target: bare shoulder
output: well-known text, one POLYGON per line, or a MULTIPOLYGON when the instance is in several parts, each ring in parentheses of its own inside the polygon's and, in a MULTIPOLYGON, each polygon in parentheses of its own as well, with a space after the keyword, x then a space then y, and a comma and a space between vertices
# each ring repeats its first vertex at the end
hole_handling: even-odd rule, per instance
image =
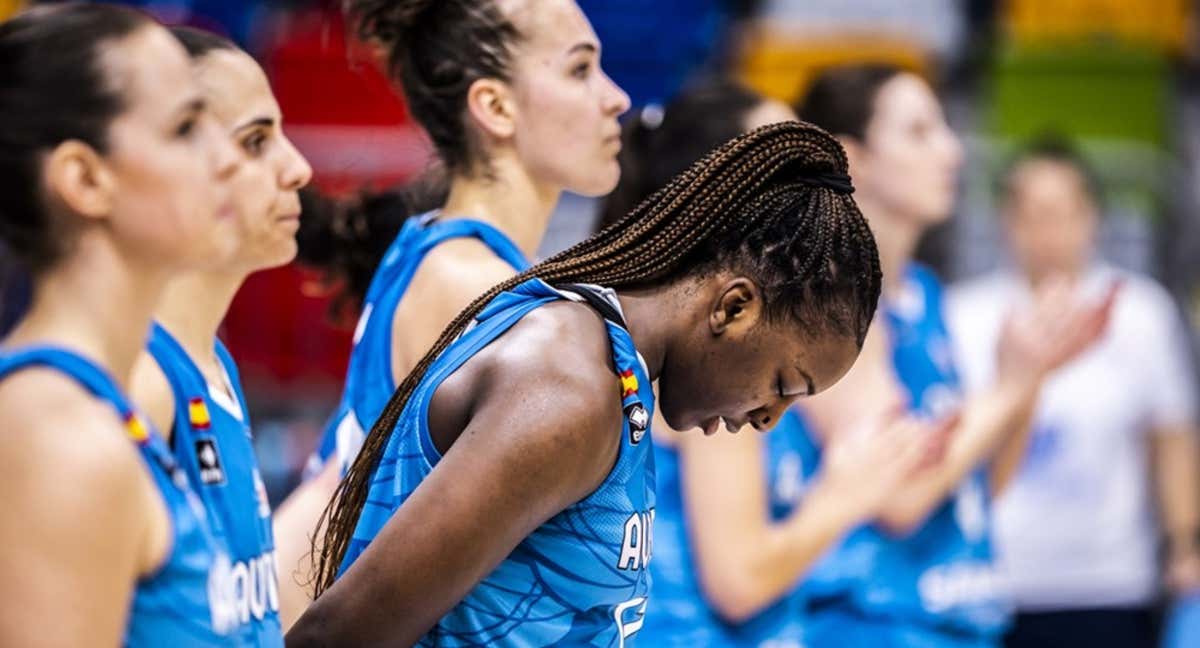
POLYGON ((129 495, 145 487, 147 477, 137 451, 127 435, 124 424, 111 406, 97 399, 74 381, 53 370, 33 368, 21 371, 0 382, 0 427, 5 433, 0 436, 0 452, 6 465, 14 468, 5 471, 4 481, 21 488, 37 488, 40 496, 50 497, 67 483, 75 498, 87 493, 90 501, 141 501, 129 495))
POLYGON ((610 343, 603 320, 589 306, 563 301, 549 304, 531 312, 481 354, 481 391, 484 406, 513 419, 506 428, 527 436, 522 442, 547 446, 565 463, 587 477, 580 482, 586 486, 578 495, 582 496, 599 484, 611 469, 619 448, 622 415, 619 382, 611 361, 610 343))
POLYGON ((165 373, 154 357, 147 351, 142 351, 135 364, 130 386, 130 395, 136 405, 150 420, 159 431, 168 439, 173 430, 176 411, 175 394, 165 373))
POLYGON ((464 308, 476 298, 492 287, 514 276, 516 272, 509 264, 499 257, 481 241, 471 238, 463 238, 444 242, 429 252, 414 275, 409 290, 422 295, 437 295, 439 300, 456 313, 464 308))
POLYGON ((443 243, 430 252, 419 266, 393 316, 392 325, 393 354, 392 363, 394 374, 398 382, 437 339, 442 330, 466 307, 492 287, 514 276, 515 271, 479 241, 474 239, 457 239, 443 243))
MULTIPOLYGON (((523 373, 552 376, 566 386, 588 387, 588 391, 603 391, 609 395, 619 395, 617 386, 609 390, 602 388, 619 384, 611 358, 611 346, 604 320, 590 306, 565 300, 551 303, 533 310, 514 325, 512 329, 494 343, 493 364, 507 372, 519 371, 523 373)), ((603 400, 619 403, 619 396, 603 400)))

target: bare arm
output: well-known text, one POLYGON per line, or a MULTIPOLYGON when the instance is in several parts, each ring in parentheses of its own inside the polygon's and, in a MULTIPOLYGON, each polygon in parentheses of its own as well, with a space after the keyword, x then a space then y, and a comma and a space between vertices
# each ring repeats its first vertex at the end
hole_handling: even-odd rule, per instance
POLYGON ((471 419, 431 473, 395 513, 354 565, 304 613, 288 635, 289 646, 411 644, 430 628, 537 527, 596 488, 611 469, 619 446, 620 405, 618 390, 596 388, 616 380, 609 367, 565 343, 536 352, 537 357, 505 363, 504 375, 524 375, 519 392, 502 378, 487 380, 475 396, 471 419))
MULTIPOLYGON (((916 530, 970 472, 999 455, 998 471, 993 472, 993 493, 1007 480, 1026 447, 1029 423, 1043 379, 1054 369, 1073 359, 1100 337, 1106 327, 1116 293, 1116 288, 1097 303, 1082 303, 1066 284, 1052 283, 1039 293, 1036 307, 1010 319, 1002 333, 998 349, 997 379, 992 388, 971 398, 963 407, 960 420, 940 464, 898 487, 887 505, 882 508, 876 522, 893 534, 904 535, 916 530)), ((871 411, 862 403, 895 402, 899 387, 889 375, 890 362, 880 349, 881 327, 873 326, 859 362, 837 386, 805 403, 819 428, 825 435, 836 435, 854 426, 871 411)))
POLYGON ((1030 424, 1042 383, 1052 371, 1071 361, 1094 343, 1105 332, 1119 286, 1115 284, 1101 300, 1093 302, 1081 300, 1067 281, 1050 280, 1040 288, 1030 309, 1009 318, 1002 330, 997 350, 997 378, 992 388, 973 397, 964 408, 961 423, 948 449, 941 466, 898 490, 892 503, 879 518, 880 524, 892 533, 903 535, 913 532, 969 473, 985 462, 998 458, 989 475, 993 495, 998 494, 1007 483, 1024 453, 1028 442, 1030 424))
POLYGON ((335 492, 340 476, 340 467, 338 461, 330 460, 316 477, 302 483, 286 499, 275 512, 273 518, 273 528, 279 583, 280 620, 285 633, 296 621, 312 601, 312 590, 310 585, 313 579, 312 546, 314 535, 320 540, 320 532, 317 528, 318 520, 335 492))
POLYGON ((1173 591, 1179 593, 1200 586, 1200 547, 1197 543, 1200 532, 1200 446, 1197 442, 1195 427, 1187 424, 1167 425, 1154 430, 1152 452, 1159 507, 1167 543, 1167 582, 1173 591))
POLYGON ((796 586, 816 560, 849 530, 869 519, 897 485, 918 470, 938 432, 910 420, 898 421, 867 434, 847 435, 828 450, 821 471, 795 511, 787 518, 776 523, 768 518, 767 476, 763 464, 763 438, 749 427, 738 434, 720 434, 706 438, 694 433, 681 435, 679 443, 683 497, 701 585, 711 606, 729 622, 745 622, 796 586))
POLYGON ((169 547, 169 524, 161 500, 154 502, 154 484, 114 413, 76 388, 52 384, 61 377, 39 380, 27 372, 4 381, 5 395, 0 397, 0 452, 6 468, 0 472, 0 488, 6 512, 0 519, 0 568, 4 574, 0 586, 0 646, 120 645, 124 635, 133 587, 139 577, 151 571, 169 547))

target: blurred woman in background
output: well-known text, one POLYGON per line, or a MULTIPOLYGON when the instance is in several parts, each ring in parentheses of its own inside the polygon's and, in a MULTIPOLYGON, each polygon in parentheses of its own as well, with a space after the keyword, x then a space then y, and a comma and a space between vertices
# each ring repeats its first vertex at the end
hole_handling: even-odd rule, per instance
POLYGON ((886 65, 835 68, 818 75, 799 108, 800 116, 826 128, 845 145, 858 200, 879 242, 884 281, 880 324, 870 334, 859 361, 843 383, 823 397, 807 401, 798 418, 815 460, 804 471, 819 471, 827 461, 820 451, 899 399, 918 416, 938 418, 961 411, 941 461, 891 493, 874 523, 856 530, 813 571, 803 595, 806 638, 810 646, 995 646, 1009 616, 1008 600, 996 581, 989 538, 992 497, 1005 486, 1026 445, 1030 417, 1046 375, 1086 349, 1103 332, 1114 294, 1081 301, 1063 281, 1050 281, 1030 306, 1008 318, 996 345, 997 375, 989 388, 963 400, 943 315, 941 285, 932 273, 911 260, 922 232, 950 216, 962 155, 961 145, 946 123, 940 104, 927 82, 915 75, 886 65))
POLYGON ((997 504, 995 539, 1003 572, 1019 612, 1006 643, 1015 648, 1034 648, 1071 642, 1089 646, 1156 647, 1157 608, 1164 583, 1173 596, 1200 589, 1200 464, 1196 435, 1196 387, 1187 338, 1172 298, 1151 279, 1110 266, 1098 257, 1095 245, 1101 213, 1101 186, 1080 152, 1066 139, 1047 135, 1017 153, 999 183, 999 212, 1014 265, 952 289, 946 311, 968 389, 986 387, 995 372, 994 348, 1006 313, 1029 301, 1039 288, 1057 274, 1068 276, 1084 291, 1098 295, 1118 283, 1122 286, 1108 332, 1092 350, 1046 382, 1033 426, 1030 448, 1012 485, 997 504), (1159 530, 1166 539, 1166 570, 1159 570, 1159 530))

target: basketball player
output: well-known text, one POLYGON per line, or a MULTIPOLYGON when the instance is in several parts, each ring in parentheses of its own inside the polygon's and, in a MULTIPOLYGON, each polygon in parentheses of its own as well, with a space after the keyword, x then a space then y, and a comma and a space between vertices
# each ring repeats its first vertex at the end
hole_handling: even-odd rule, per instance
POLYGON ((282 646, 278 590, 269 505, 255 458, 247 409, 235 365, 215 334, 238 288, 251 272, 284 264, 294 259, 300 212, 298 190, 311 178, 311 169, 282 132, 282 116, 263 71, 251 57, 223 38, 194 29, 174 28, 172 32, 187 50, 208 108, 242 156, 241 168, 233 183, 233 203, 241 242, 232 258, 219 268, 191 272, 172 280, 157 312, 148 347, 135 367, 132 394, 157 429, 162 430, 203 501, 215 533, 226 543, 231 554, 237 628, 233 645, 282 646))
POLYGON ((165 642, 224 646, 232 626, 228 557, 210 530, 202 506, 163 440, 123 396, 135 361, 145 342, 153 310, 170 278, 184 270, 224 263, 238 243, 229 184, 238 171, 240 157, 212 121, 193 82, 185 52, 169 33, 142 14, 106 5, 69 4, 34 9, 0 24, 0 122, 0 237, 33 278, 33 302, 0 350, 0 490, 6 511, 0 523, 0 560, 5 576, 0 584, 0 646, 95 645, 161 646, 165 642))
POLYGON ((441 645, 629 645, 647 606, 655 498, 649 423, 655 400, 650 381, 658 379, 664 420, 677 429, 753 426, 768 430, 796 397, 824 390, 850 368, 874 310, 880 283, 874 242, 850 195, 842 151, 831 137, 810 125, 791 122, 761 128, 716 150, 616 225, 487 292, 455 319, 394 395, 338 490, 319 558, 318 598, 288 635, 299 647, 327 642, 441 645))

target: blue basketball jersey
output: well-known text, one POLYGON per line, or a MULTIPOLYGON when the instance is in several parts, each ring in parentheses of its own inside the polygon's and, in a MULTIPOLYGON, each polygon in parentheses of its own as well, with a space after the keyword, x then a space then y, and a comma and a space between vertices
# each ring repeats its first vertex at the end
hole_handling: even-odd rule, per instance
MULTIPOLYGON (((691 536, 682 495, 682 470, 677 449, 656 443, 654 449, 658 480, 655 528, 654 560, 650 568, 654 586, 654 602, 648 608, 640 640, 648 646, 799 648, 805 646, 804 631, 797 594, 800 586, 746 622, 735 624, 726 622, 708 604, 698 581, 699 566, 692 552, 691 536)), ((804 468, 815 464, 812 447, 798 427, 786 421, 797 416, 789 410, 774 430, 764 436, 763 463, 767 478, 769 513, 772 520, 781 520, 789 516, 801 500, 806 484, 804 468)))
POLYGON ((369 286, 355 331, 345 384, 339 405, 324 432, 316 452, 310 457, 305 471, 307 478, 316 475, 331 457, 336 457, 344 472, 355 456, 366 434, 380 414, 396 388, 392 368, 392 331, 394 314, 421 262, 432 249, 443 242, 460 238, 476 238, 519 273, 531 265, 515 243, 493 226, 480 221, 462 218, 439 220, 439 211, 408 219, 386 253, 369 286))
POLYGON ((136 444, 163 499, 171 522, 172 536, 170 551, 157 571, 139 580, 133 592, 124 642, 125 646, 228 646, 235 624, 230 585, 230 562, 227 553, 208 528, 203 508, 165 442, 135 410, 108 373, 90 361, 72 352, 52 347, 32 347, 0 353, 0 379, 21 369, 38 366, 54 369, 72 378, 99 399, 111 404, 125 422, 132 441, 136 444))
MULTIPOLYGON (((981 469, 968 476, 954 494, 935 510, 921 528, 905 538, 892 537, 872 524, 857 529, 817 565, 803 587, 806 640, 811 648, 830 646, 873 647, 927 646, 934 648, 998 645, 1000 635, 1007 623, 1010 607, 996 581, 989 538, 990 501, 986 471, 981 469)), ((883 305, 897 377, 909 394, 909 411, 932 417, 943 416, 961 403, 961 392, 942 315, 941 288, 935 277, 926 269, 913 265, 906 273, 904 290, 899 298, 883 305)), ((796 430, 787 432, 805 440, 812 463, 803 467, 809 476, 819 467, 820 451, 801 416, 785 421, 796 430)))
POLYGON ((222 343, 215 339, 215 350, 234 394, 230 397, 222 387, 211 386, 183 348, 167 330, 155 323, 152 328, 148 349, 170 383, 175 402, 175 417, 171 442, 175 457, 184 469, 207 510, 209 525, 230 552, 236 616, 238 624, 236 644, 248 646, 283 646, 283 639, 279 617, 278 587, 269 503, 257 465, 246 406, 236 366, 222 343))
MULTIPOLYGON (((650 584, 651 531, 655 513, 654 462, 648 425, 655 401, 647 372, 625 328, 606 317, 616 375, 610 388, 622 390, 625 415, 620 430, 621 443, 616 463, 602 484, 588 497, 561 511, 524 539, 505 560, 437 623, 418 643, 423 646, 631 646, 643 620, 650 584)), ((439 461, 440 455, 431 440, 427 422, 427 408, 439 384, 533 309, 560 299, 580 299, 574 293, 556 290, 539 279, 532 279, 496 297, 461 336, 436 359, 405 406, 371 478, 368 498, 341 567, 343 574, 439 461)), ((620 311, 612 293, 592 286, 593 299, 602 293, 616 311, 620 311)))

